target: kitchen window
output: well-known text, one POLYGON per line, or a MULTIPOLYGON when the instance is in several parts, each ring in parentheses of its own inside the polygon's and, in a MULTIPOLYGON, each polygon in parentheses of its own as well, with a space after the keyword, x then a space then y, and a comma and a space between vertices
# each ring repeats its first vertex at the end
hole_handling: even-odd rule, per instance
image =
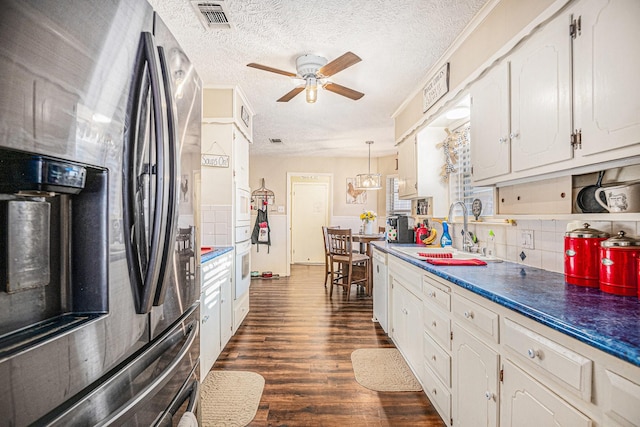
MULTIPOLYGON (((481 216, 485 217, 494 215, 494 191, 493 187, 475 187, 471 185, 471 160, 470 145, 472 142, 470 139, 470 124, 467 123, 453 130, 452 134, 456 145, 457 162, 454 169, 449 176, 449 181, 450 199, 452 203, 456 201, 463 201, 467 207, 470 216, 472 216, 472 204, 474 199, 479 199, 482 204, 482 211, 481 216)), ((459 207, 456 213, 462 215, 459 207)))
POLYGON ((411 200, 401 200, 399 197, 399 179, 397 175, 387 176, 387 180, 386 209, 387 215, 404 214, 411 215, 411 200))

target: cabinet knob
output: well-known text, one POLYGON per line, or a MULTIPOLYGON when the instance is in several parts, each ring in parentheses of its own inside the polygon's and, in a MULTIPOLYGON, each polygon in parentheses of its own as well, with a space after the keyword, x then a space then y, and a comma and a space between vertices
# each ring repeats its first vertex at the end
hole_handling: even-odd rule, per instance
POLYGON ((486 391, 485 394, 486 399, 489 400, 489 401, 494 399, 494 394, 492 392, 488 391, 486 391))
POLYGON ((499 143, 502 144, 506 143, 508 141, 508 137, 500 137, 499 139, 499 143))
POLYGON ((436 361, 436 355, 432 355, 432 357, 431 357, 434 362, 436 361))
POLYGON ((435 388, 431 390, 431 392, 433 395, 437 395, 437 391, 435 388))
POLYGON ((408 315, 408 311, 404 308, 403 307, 402 312, 406 315, 408 315))
POLYGON ((428 294, 429 297, 435 298, 436 296, 435 291, 430 291, 428 294))
POLYGON ((465 311, 464 313, 464 317, 468 319, 473 319, 474 315, 472 311, 465 311))
POLYGON ((437 326, 437 322, 435 321, 436 320, 432 321, 432 326, 435 327, 437 326))
POLYGON ((533 349, 528 349, 527 353, 530 358, 534 359, 539 356, 539 352, 533 349))
POLYGON ((519 138, 519 136, 520 136, 518 131, 517 131, 510 133, 510 138, 513 139, 519 138))

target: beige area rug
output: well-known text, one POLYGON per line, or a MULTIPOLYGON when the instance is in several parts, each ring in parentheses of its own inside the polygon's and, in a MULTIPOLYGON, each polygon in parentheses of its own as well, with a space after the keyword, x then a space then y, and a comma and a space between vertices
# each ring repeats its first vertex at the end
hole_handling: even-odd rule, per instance
POLYGON ((354 372, 356 380, 360 385, 375 391, 419 391, 423 389, 398 350, 394 348, 372 348, 370 349, 358 349, 352 352, 351 357, 354 372))
POLYGON ((254 372, 238 371, 211 371, 206 378, 202 385, 201 394, 202 425, 206 427, 221 426, 245 426, 253 420, 257 412, 265 382, 262 376, 254 372))

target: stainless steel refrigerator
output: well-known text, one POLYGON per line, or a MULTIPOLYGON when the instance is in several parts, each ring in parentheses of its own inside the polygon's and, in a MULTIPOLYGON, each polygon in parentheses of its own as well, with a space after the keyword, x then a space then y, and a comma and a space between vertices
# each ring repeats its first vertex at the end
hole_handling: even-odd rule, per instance
POLYGON ((201 82, 183 50, 146 0, 3 0, 0 18, 0 379, 0 426, 45 425, 172 425, 187 411, 198 414, 199 312, 200 282, 196 259, 197 235, 193 183, 200 171, 201 82))

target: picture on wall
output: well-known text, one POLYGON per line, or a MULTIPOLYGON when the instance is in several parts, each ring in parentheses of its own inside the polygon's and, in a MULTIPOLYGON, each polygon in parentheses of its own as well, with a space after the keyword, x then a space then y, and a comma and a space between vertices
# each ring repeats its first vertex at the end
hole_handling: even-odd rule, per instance
POLYGON ((355 178, 347 178, 346 180, 347 184, 346 189, 346 204, 365 204, 367 200, 367 195, 366 190, 357 190, 355 187, 355 178))
POLYGON ((180 202, 186 204, 190 203, 190 199, 189 194, 190 196, 189 179, 189 175, 185 174, 183 174, 181 178, 180 193, 180 202))

